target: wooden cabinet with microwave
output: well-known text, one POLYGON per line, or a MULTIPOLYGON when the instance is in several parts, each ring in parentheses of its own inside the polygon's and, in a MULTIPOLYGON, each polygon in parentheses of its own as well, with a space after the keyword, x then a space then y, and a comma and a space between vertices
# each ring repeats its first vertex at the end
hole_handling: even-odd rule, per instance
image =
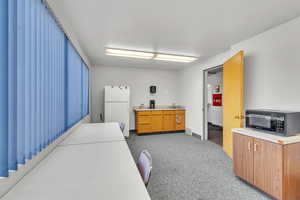
POLYGON ((300 198, 300 146, 300 142, 284 144, 279 141, 276 143, 257 138, 236 133, 233 134, 233 166, 235 175, 275 198, 279 200, 299 200, 300 198))
POLYGON ((150 133, 163 132, 180 131, 184 131, 185 129, 185 110, 136 110, 135 112, 135 116, 136 130, 137 134, 150 133))

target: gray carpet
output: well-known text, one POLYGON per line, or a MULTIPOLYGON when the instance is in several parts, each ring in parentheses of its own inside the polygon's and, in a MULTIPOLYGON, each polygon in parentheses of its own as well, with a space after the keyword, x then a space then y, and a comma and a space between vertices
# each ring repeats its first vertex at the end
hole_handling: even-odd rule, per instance
POLYGON ((232 171, 232 161, 226 155, 219 146, 208 141, 202 141, 192 136, 188 136, 183 133, 175 133, 171 134, 159 134, 138 136, 132 133, 127 141, 134 157, 137 160, 139 153, 146 148, 152 154, 153 160, 153 168, 151 180, 148 186, 148 190, 152 200, 261 200, 272 199, 236 178, 232 171))

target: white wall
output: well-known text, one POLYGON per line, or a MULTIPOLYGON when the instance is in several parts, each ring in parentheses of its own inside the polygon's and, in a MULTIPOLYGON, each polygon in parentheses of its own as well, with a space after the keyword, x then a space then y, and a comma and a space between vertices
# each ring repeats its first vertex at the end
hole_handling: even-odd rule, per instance
MULTIPOLYGON (((173 103, 178 103, 178 98, 177 94, 178 90, 178 72, 173 70, 165 70, 143 69, 136 68, 118 67, 110 67, 96 66, 92 68, 92 122, 100 122, 99 114, 103 113, 104 89, 104 85, 126 85, 130 86, 131 93, 130 96, 130 104, 131 108, 142 104, 149 106, 149 99, 156 99, 156 105, 170 105, 173 103), (154 96, 150 96, 149 88, 152 84, 157 86, 157 94, 154 96)), ((131 109, 130 116, 130 129, 135 129, 134 114, 133 109, 131 109)))
POLYGON ((202 109, 203 91, 202 87, 203 81, 203 70, 207 68, 223 64, 227 59, 239 50, 245 50, 245 108, 270 108, 277 109, 300 110, 300 83, 299 79, 300 71, 300 61, 299 57, 300 43, 299 37, 300 33, 300 17, 289 22, 269 30, 254 37, 232 46, 231 50, 210 58, 194 66, 179 72, 180 88, 180 103, 187 107, 187 127, 192 129, 194 133, 202 135, 203 131, 203 114, 202 109))
MULTIPOLYGON (((223 126, 223 106, 213 106, 211 103, 208 108, 208 114, 207 112, 208 118, 208 122, 209 122, 215 125, 222 126, 223 126)), ((210 85, 212 90, 211 97, 207 97, 212 99, 212 94, 215 94, 215 89, 217 85, 220 85, 220 92, 218 93, 223 93, 223 72, 219 72, 215 74, 208 75, 207 79, 207 83, 210 85)))
POLYGON ((260 34, 248 40, 244 41, 232 46, 232 51, 245 50, 245 108, 267 108, 300 111, 300 38, 300 16, 299 18, 260 34))

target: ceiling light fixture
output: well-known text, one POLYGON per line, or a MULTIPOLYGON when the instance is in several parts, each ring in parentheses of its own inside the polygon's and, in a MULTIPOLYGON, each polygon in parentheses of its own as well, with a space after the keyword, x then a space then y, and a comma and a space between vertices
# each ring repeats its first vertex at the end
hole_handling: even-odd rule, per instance
POLYGON ((106 55, 114 56, 127 57, 134 58, 151 59, 164 61, 181 62, 188 63, 196 61, 199 58, 195 57, 188 56, 172 55, 160 53, 147 52, 141 51, 131 50, 117 49, 111 48, 107 48, 106 51, 106 55))
POLYGON ((107 49, 106 50, 106 55, 114 56, 127 57, 136 58, 147 59, 151 59, 153 58, 155 54, 154 53, 146 52, 139 51, 129 50, 113 49, 109 48, 107 49))
POLYGON ((179 62, 183 62, 188 63, 196 61, 199 58, 187 56, 172 55, 164 54, 155 54, 157 55, 153 58, 156 60, 168 61, 179 62))

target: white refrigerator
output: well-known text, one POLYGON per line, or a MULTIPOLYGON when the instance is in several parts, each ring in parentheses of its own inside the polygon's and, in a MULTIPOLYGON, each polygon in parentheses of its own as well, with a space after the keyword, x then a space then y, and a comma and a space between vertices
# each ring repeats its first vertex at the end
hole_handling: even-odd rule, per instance
POLYGON ((125 137, 129 137, 129 108, 130 92, 130 88, 127 86, 105 86, 105 111, 104 116, 105 122, 115 122, 122 123, 125 125, 123 133, 125 137))

